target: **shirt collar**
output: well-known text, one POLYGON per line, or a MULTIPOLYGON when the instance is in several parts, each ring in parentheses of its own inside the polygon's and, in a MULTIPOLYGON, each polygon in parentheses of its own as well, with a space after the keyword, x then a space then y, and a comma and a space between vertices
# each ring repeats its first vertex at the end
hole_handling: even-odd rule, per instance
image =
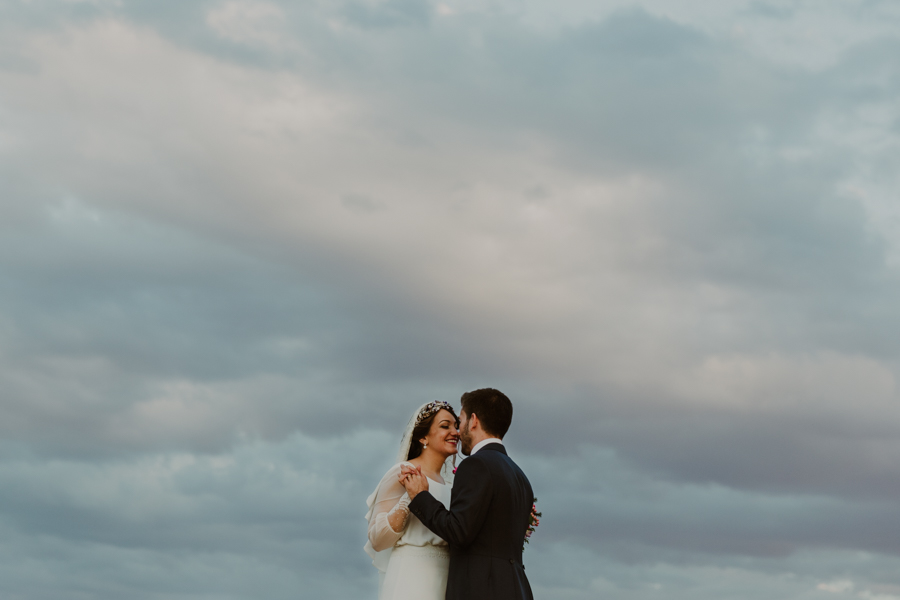
POLYGON ((483 440, 474 446, 469 455, 471 456, 478 452, 482 448, 486 445, 492 443, 498 443, 503 445, 502 441, 498 438, 488 438, 483 440))

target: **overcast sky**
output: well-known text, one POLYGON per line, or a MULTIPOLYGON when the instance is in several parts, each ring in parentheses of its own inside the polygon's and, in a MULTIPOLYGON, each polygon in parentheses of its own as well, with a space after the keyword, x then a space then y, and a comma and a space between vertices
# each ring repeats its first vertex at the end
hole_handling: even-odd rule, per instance
POLYGON ((44 0, 0 0, 0 597, 15 600, 141 600, 376 599, 376 571, 364 553, 366 498, 390 465, 409 413, 426 400, 457 401, 464 391, 493 385, 512 397, 516 413, 506 446, 531 479, 545 517, 525 553, 527 572, 540 600, 900 600, 900 62, 900 6, 892 0, 44 0))

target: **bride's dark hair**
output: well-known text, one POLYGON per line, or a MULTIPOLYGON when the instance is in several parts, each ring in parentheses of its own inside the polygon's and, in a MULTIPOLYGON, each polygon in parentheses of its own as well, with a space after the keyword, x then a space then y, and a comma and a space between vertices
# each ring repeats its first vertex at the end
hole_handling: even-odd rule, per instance
MULTIPOLYGON (((429 432, 435 418, 440 411, 439 410, 416 425, 413 430, 410 442, 410 448, 408 453, 407 460, 411 460, 422 454, 423 447, 420 441, 422 438, 426 437, 429 432)), ((441 410, 446 410, 451 413, 456 421, 458 427, 459 420, 454 410, 448 406, 442 406, 441 410)))

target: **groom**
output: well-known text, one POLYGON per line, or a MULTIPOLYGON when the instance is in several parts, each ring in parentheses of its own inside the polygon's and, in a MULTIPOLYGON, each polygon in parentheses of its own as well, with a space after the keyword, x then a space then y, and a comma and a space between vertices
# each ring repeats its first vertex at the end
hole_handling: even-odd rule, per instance
POLYGON ((428 492, 427 479, 418 471, 407 468, 399 475, 411 500, 409 508, 425 526, 448 542, 451 551, 446 600, 533 600, 532 592, 524 571, 522 555, 526 530, 530 524, 533 496, 531 485, 522 471, 508 456, 501 440, 510 426, 513 411, 511 401, 498 390, 487 388, 462 394, 459 431, 462 454, 470 456, 459 465, 453 484, 449 511, 428 492))

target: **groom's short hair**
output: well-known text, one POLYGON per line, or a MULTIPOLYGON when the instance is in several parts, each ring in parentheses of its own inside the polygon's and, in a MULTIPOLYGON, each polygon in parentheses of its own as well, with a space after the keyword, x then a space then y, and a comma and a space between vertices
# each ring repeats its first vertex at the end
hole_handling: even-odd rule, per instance
POLYGON ((485 388, 464 393, 461 398, 462 410, 469 416, 476 414, 483 430, 487 433, 502 439, 510 427, 513 411, 512 404, 508 397, 498 390, 491 388, 485 388))

